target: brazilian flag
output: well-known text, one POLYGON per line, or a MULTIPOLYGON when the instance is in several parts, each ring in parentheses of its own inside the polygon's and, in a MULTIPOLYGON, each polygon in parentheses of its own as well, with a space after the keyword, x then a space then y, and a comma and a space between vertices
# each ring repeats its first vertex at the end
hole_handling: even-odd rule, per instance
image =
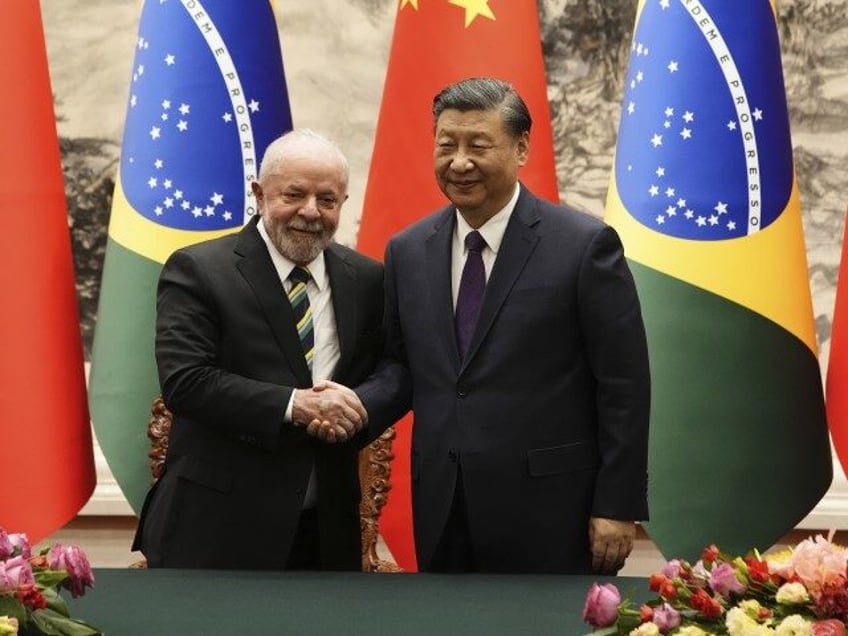
POLYGON ((97 438, 112 472, 132 507, 137 511, 150 484, 146 430, 152 400, 160 393, 154 357, 155 292, 161 266, 175 249, 237 230, 257 212, 250 188, 266 145, 292 127, 279 38, 269 0, 147 0, 142 7, 119 170, 113 200, 89 384, 90 408, 97 438))
POLYGON ((649 465, 650 535, 666 557, 695 558, 710 542, 735 554, 770 547, 809 513, 830 486, 832 471, 798 193, 794 169, 774 4, 766 0, 642 0, 639 5, 625 86, 617 149, 606 207, 606 220, 620 232, 638 286, 647 330, 653 383, 649 465))

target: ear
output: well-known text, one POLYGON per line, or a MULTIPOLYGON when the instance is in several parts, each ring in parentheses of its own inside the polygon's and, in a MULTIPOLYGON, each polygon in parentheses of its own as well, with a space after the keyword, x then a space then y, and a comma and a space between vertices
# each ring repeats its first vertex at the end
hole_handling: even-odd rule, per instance
POLYGON ((529 132, 523 132, 517 141, 517 154, 519 167, 525 165, 529 157, 530 145, 530 141, 529 132))
POLYGON ((257 203, 257 207, 261 214, 261 210, 264 205, 264 194, 262 189, 259 183, 255 181, 251 181, 251 189, 256 199, 257 203))

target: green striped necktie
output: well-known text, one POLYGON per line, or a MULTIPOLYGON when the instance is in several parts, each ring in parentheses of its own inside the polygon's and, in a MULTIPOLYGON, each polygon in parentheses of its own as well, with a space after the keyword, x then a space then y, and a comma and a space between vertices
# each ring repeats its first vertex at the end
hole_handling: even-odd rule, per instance
POLYGON ((314 352, 314 337, 312 312, 307 292, 306 285, 311 276, 310 272, 304 267, 296 266, 288 276, 291 286, 288 296, 293 312, 298 333, 308 367, 312 371, 314 352))

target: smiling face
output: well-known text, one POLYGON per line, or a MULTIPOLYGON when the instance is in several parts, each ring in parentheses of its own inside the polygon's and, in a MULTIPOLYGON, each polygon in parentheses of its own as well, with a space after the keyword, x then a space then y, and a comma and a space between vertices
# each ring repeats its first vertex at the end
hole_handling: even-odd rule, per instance
POLYGON ((347 197, 347 177, 345 165, 336 151, 319 140, 298 139, 281 150, 271 170, 261 176, 260 182, 252 184, 262 221, 274 245, 281 254, 298 265, 306 265, 314 260, 332 240, 338 226, 341 208, 347 197))
POLYGON ((506 130, 500 109, 476 110, 462 111, 454 109, 445 109, 437 118, 435 131, 434 172, 440 189, 460 211, 472 227, 478 228, 507 204, 513 194, 518 178, 519 168, 525 164, 529 153, 529 133, 523 133, 516 137, 506 130))

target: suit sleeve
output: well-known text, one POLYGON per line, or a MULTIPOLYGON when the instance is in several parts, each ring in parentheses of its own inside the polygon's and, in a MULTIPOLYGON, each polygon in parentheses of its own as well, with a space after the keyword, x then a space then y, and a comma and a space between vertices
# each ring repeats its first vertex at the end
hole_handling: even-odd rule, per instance
POLYGON ((392 240, 387 247, 385 254, 384 311, 384 323, 385 344, 383 354, 374 373, 363 383, 355 389, 368 413, 369 422, 367 431, 366 442, 371 442, 409 411, 412 405, 412 380, 408 365, 398 307, 397 281, 392 240))
POLYGON ((647 345, 640 305, 634 281, 626 262, 619 237, 611 227, 604 227, 592 238, 581 267, 578 290, 581 326, 587 340, 586 345, 590 364, 597 383, 598 442, 601 464, 597 479, 592 512, 593 516, 627 520, 643 520, 648 518, 647 493, 647 467, 650 400, 650 377, 647 345))
POLYGON ((165 403, 175 414, 215 428, 245 442, 275 448, 279 443, 284 414, 293 389, 230 372, 222 367, 220 360, 221 332, 220 319, 211 285, 202 268, 189 253, 178 251, 167 261, 160 277, 157 295, 156 354, 161 389, 165 403))

